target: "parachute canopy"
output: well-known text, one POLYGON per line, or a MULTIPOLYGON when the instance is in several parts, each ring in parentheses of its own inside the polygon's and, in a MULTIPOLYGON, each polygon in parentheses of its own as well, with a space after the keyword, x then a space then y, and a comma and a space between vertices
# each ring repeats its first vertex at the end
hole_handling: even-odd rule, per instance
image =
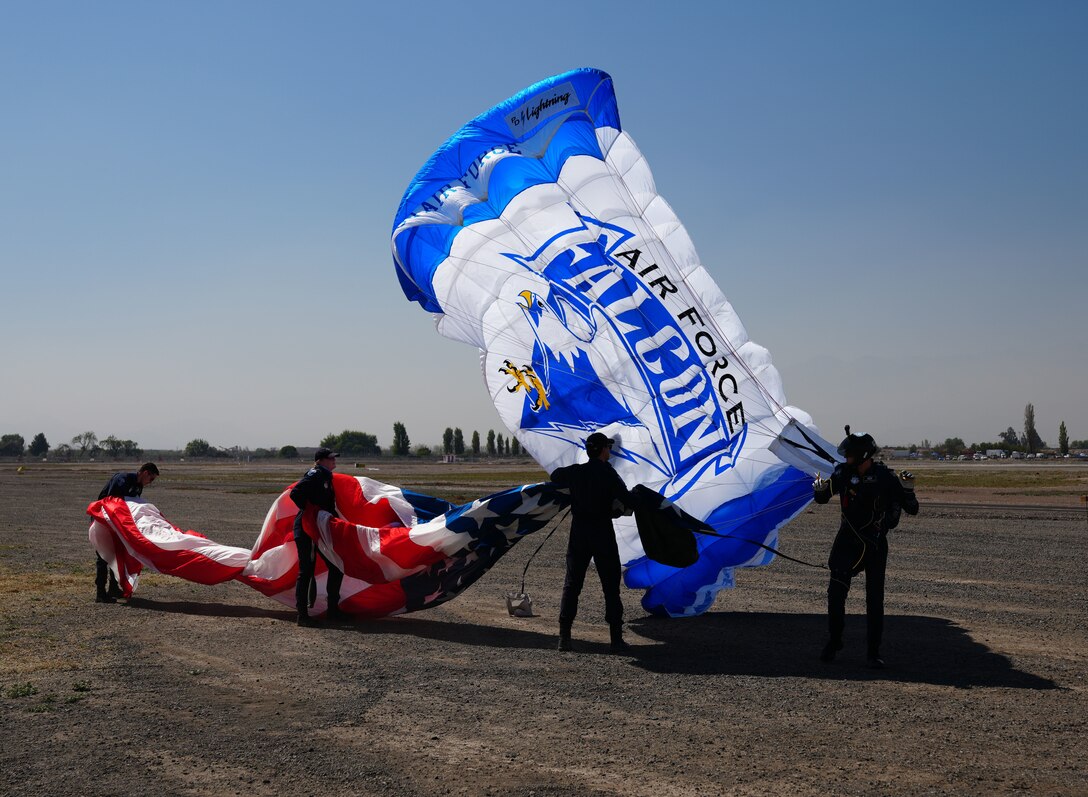
POLYGON ((537 83, 466 124, 435 152, 408 187, 395 218, 391 244, 404 295, 435 315, 439 333, 480 348, 486 387, 504 423, 547 471, 585 459, 582 445, 597 430, 615 439, 612 462, 628 485, 643 483, 732 539, 702 538, 700 560, 686 568, 671 568, 646 559, 632 522, 618 525, 627 586, 647 590, 642 603, 651 612, 682 616, 707 610, 719 589, 732 585, 732 568, 767 563, 768 555, 753 542, 774 545, 777 529, 809 503, 813 472, 830 473, 835 448, 819 437, 808 414, 786 405, 781 382, 766 350, 750 341, 736 313, 701 263, 685 228, 657 191, 646 161, 621 125, 611 77, 598 69, 579 69, 537 83))
MULTIPOLYGON (((462 593, 526 534, 541 529, 569 500, 550 483, 516 487, 460 506, 365 478, 333 473, 333 485, 339 517, 312 509, 302 521, 321 552, 344 572, 339 609, 362 618, 392 615, 436 606, 462 593)), ((299 563, 292 530, 298 510, 289 497, 289 486, 271 506, 253 549, 221 545, 199 533, 175 528, 154 505, 137 498, 107 498, 92 503, 87 510, 93 519, 88 533, 92 544, 113 571, 125 596, 132 596, 143 568, 208 585, 237 580, 293 608, 299 563)), ((314 612, 325 611, 326 566, 318 557, 316 572, 318 599, 314 612)))

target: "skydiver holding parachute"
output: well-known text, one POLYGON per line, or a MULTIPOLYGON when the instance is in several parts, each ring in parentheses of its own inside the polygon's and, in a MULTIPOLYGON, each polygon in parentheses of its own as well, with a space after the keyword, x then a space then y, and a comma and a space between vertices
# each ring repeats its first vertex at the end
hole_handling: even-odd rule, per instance
POLYGON ((840 497, 841 522, 827 562, 831 573, 827 594, 829 638, 821 654, 821 661, 831 662, 842 648, 846 599, 853 576, 865 571, 867 629, 867 662, 871 668, 883 668, 884 662, 880 655, 883 627, 885 574, 888 552, 887 532, 897 526, 901 510, 915 516, 920 508, 914 492, 914 477, 908 470, 895 473, 881 462, 872 460, 878 449, 872 435, 850 434, 850 426, 845 426, 846 436, 837 451, 846 461, 836 466, 829 479, 817 478, 813 483, 814 499, 817 504, 827 504, 833 494, 840 497))
POLYGON ((303 526, 303 517, 309 504, 336 515, 335 496, 332 485, 332 472, 336 467, 337 453, 323 446, 315 451, 315 465, 305 473, 290 491, 290 498, 299 509, 294 522, 293 535, 298 554, 299 566, 296 590, 297 625, 307 627, 317 627, 317 621, 309 616, 311 584, 315 576, 316 556, 320 555, 327 565, 327 620, 336 621, 344 619, 339 609, 340 588, 344 574, 320 552, 315 541, 307 534, 303 526))
POLYGON ((585 576, 591 559, 595 562, 605 598, 606 609, 605 617, 610 627, 610 645, 613 652, 621 652, 629 648, 622 636, 623 607, 620 596, 621 568, 617 543, 612 521, 617 503, 625 509, 633 508, 634 500, 620 476, 609 463, 613 440, 599 432, 594 432, 585 440, 585 449, 590 461, 556 469, 549 477, 553 483, 570 489, 572 521, 566 557, 566 573, 559 616, 560 628, 558 651, 569 651, 573 649, 571 633, 585 576))

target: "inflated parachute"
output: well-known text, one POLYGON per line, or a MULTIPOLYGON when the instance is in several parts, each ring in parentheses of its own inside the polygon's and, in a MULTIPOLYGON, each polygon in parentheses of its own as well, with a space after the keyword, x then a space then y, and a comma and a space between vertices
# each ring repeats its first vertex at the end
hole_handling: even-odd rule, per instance
POLYGON ((600 431, 615 439, 612 462, 629 486, 642 482, 730 538, 702 537, 699 562, 681 570, 647 560, 632 522, 617 524, 627 586, 645 589, 643 607, 656 614, 687 615, 707 610, 719 589, 733 585, 733 567, 766 564, 771 556, 755 543, 774 546, 778 529, 809 503, 814 472, 829 473, 835 448, 819 437, 808 414, 786 405, 781 382, 766 350, 750 341, 735 312, 699 260, 686 230, 656 189, 646 161, 621 126, 611 78, 599 70, 580 69, 539 82, 468 123, 437 150, 413 180, 401 202, 392 233, 393 260, 405 295, 434 314, 440 334, 479 347, 487 388, 503 421, 546 471, 584 459, 582 444, 591 432, 600 431))
MULTIPOLYGON (((475 582, 524 535, 540 529, 570 501, 550 483, 517 487, 459 506, 365 478, 333 473, 333 485, 338 516, 311 508, 302 523, 323 554, 343 571, 340 610, 361 617, 381 617, 432 607, 451 599, 475 582)), ((237 580, 293 608, 299 563, 292 529, 298 510, 289 497, 290 486, 272 504, 253 549, 222 545, 197 532, 178 529, 154 505, 138 498, 107 498, 92 503, 87 510, 92 519, 89 540, 114 573, 126 598, 132 595, 144 568, 206 585, 237 580)), ((317 596, 314 613, 325 612, 326 565, 319 557, 316 568, 317 596)))

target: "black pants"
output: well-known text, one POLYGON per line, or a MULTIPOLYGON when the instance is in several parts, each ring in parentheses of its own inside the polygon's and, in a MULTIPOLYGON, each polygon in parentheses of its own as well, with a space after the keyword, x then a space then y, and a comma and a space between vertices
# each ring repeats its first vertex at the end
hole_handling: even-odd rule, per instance
POLYGON ((565 581, 562 596, 559 619, 561 627, 569 628, 573 623, 577 612, 580 593, 583 587, 587 570, 591 559, 595 562, 605 598, 605 619, 611 625, 622 624, 623 608, 619 593, 621 570, 617 544, 614 536, 609 529, 607 535, 576 534, 573 530, 567 548, 565 581))
POLYGON ((315 571, 315 551, 324 561, 328 569, 327 586, 328 609, 338 610, 343 573, 337 568, 317 549, 313 540, 303 530, 296 527, 294 531, 294 539, 298 553, 299 571, 296 586, 296 607, 300 615, 308 614, 309 594, 309 586, 315 571))
POLYGON ((105 593, 107 586, 107 577, 110 591, 119 591, 119 586, 116 579, 113 574, 109 569, 107 562, 96 552, 96 571, 95 584, 97 593, 105 593))
POLYGON ((885 578, 888 550, 886 538, 874 539, 863 541, 851 532, 840 532, 835 541, 829 560, 831 575, 827 593, 828 601, 829 636, 831 642, 841 644, 845 620, 845 604, 853 576, 865 572, 867 630, 867 642, 868 654, 876 656, 879 652, 883 634, 885 578))

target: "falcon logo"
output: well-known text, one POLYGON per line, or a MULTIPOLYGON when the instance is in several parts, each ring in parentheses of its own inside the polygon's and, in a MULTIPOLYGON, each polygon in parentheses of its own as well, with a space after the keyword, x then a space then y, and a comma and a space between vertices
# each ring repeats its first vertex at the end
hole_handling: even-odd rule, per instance
POLYGON ((520 368, 507 358, 503 367, 497 370, 513 378, 514 384, 507 387, 507 392, 516 393, 523 388, 530 401, 530 409, 535 412, 548 409, 550 405, 548 401, 544 386, 531 365, 527 364, 520 368))

